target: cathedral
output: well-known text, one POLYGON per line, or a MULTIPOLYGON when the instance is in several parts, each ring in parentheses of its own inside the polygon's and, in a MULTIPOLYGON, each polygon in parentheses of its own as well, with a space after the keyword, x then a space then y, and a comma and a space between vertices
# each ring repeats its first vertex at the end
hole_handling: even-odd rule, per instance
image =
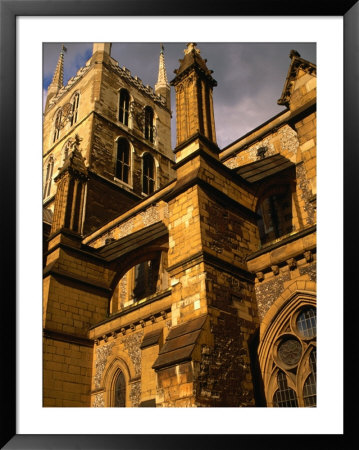
POLYGON ((217 84, 196 43, 188 43, 171 81, 167 76, 163 46, 159 56, 158 80, 154 87, 147 86, 112 57, 110 43, 94 43, 91 58, 64 86, 64 49, 60 54, 47 94, 43 124, 43 407, 316 407, 316 66, 291 50, 288 71, 278 104, 286 107, 283 111, 223 148, 219 148, 216 138, 213 92, 217 84), (171 146, 171 88, 176 93, 176 146, 171 146))

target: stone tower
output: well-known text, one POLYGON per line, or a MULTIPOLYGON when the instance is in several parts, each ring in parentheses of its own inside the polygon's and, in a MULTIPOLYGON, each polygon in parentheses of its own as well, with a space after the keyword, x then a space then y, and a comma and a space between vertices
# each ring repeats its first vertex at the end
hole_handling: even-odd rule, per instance
POLYGON ((130 70, 125 67, 120 67, 118 63, 111 55, 112 43, 94 43, 91 57, 81 69, 63 86, 63 79, 65 46, 62 47, 52 82, 48 89, 44 119, 43 147, 44 167, 44 207, 53 212, 56 189, 54 179, 57 175, 76 135, 81 139, 81 149, 88 172, 88 179, 83 218, 83 233, 87 234, 127 210, 135 203, 152 194, 170 181, 174 175, 173 167, 174 156, 171 146, 171 128, 170 89, 167 78, 163 50, 161 51, 158 78, 156 89, 144 85, 139 77, 131 75, 130 70))

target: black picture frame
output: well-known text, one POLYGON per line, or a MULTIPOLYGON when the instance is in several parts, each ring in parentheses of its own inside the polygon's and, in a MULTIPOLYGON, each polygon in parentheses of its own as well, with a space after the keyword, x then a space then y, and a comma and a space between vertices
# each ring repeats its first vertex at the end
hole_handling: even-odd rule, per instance
MULTIPOLYGON (((288 435, 185 435, 185 424, 179 424, 179 435, 162 434, 152 435, 16 435, 16 256, 17 252, 16 235, 17 224, 16 191, 16 17, 23 16, 220 16, 343 16, 344 25, 344 209, 346 214, 344 224, 344 258, 349 259, 355 250, 358 239, 358 222, 356 215, 355 181, 357 177, 359 154, 356 150, 359 130, 358 104, 359 94, 359 64, 358 60, 359 24, 359 5, 355 0, 332 3, 322 1, 304 0, 295 2, 256 0, 205 2, 183 0, 177 3, 164 0, 94 0, 81 1, 59 0, 0 0, 0 171, 2 226, 1 252, 2 258, 2 308, 3 340, 2 344, 3 382, 1 448, 13 449, 176 449, 204 447, 211 448, 229 446, 261 445, 269 448, 288 447, 288 435)), ((290 448, 317 448, 320 440, 326 439, 328 448, 350 448, 351 435, 354 430, 356 414, 348 413, 345 418, 344 435, 291 435, 290 448)), ((344 356, 346 361, 345 374, 352 372, 349 367, 354 358, 349 356, 350 342, 354 342, 355 318, 354 310, 355 294, 345 306, 345 339, 348 344, 344 348, 344 356)), ((344 275, 345 295, 349 292, 348 286, 355 275, 356 263, 348 262, 344 275)), ((353 402, 347 397, 350 389, 346 389, 344 399, 347 410, 353 402)))

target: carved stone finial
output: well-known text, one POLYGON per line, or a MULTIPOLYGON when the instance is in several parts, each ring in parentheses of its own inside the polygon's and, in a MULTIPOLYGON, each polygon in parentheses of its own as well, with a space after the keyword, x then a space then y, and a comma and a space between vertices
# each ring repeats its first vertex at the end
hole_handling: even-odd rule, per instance
POLYGON ((197 43, 191 42, 187 44, 187 48, 184 51, 185 54, 187 54, 193 51, 197 53, 200 53, 200 50, 196 47, 197 45, 197 43))
POLYGON ((264 276, 263 272, 257 272, 256 275, 257 278, 260 282, 264 280, 264 276))
POLYGON ((313 260, 313 256, 311 251, 309 250, 307 251, 305 251, 304 254, 305 259, 307 263, 311 262, 313 260))

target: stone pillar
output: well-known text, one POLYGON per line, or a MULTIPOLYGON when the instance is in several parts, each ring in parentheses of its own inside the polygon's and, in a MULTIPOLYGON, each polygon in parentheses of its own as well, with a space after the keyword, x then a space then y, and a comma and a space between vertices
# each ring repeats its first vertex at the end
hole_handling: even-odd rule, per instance
MULTIPOLYGON (((200 83, 193 82, 193 76, 201 77, 193 67, 201 66, 198 54, 192 49, 189 57, 194 60, 191 70, 182 61, 181 84, 188 94, 188 102, 177 106, 179 136, 177 148, 177 182, 166 198, 169 205, 169 237, 168 270, 171 278, 172 294, 172 327, 153 367, 157 372, 157 405, 165 406, 254 406, 254 399, 248 343, 258 326, 257 310, 254 295, 254 277, 247 269, 246 256, 258 249, 259 239, 255 212, 256 198, 250 187, 219 161, 214 138, 214 127, 211 97, 207 95, 208 77, 200 83), (192 122, 196 123, 202 132, 196 133, 192 122)), ((177 101, 183 102, 181 88, 177 93, 177 101)))

